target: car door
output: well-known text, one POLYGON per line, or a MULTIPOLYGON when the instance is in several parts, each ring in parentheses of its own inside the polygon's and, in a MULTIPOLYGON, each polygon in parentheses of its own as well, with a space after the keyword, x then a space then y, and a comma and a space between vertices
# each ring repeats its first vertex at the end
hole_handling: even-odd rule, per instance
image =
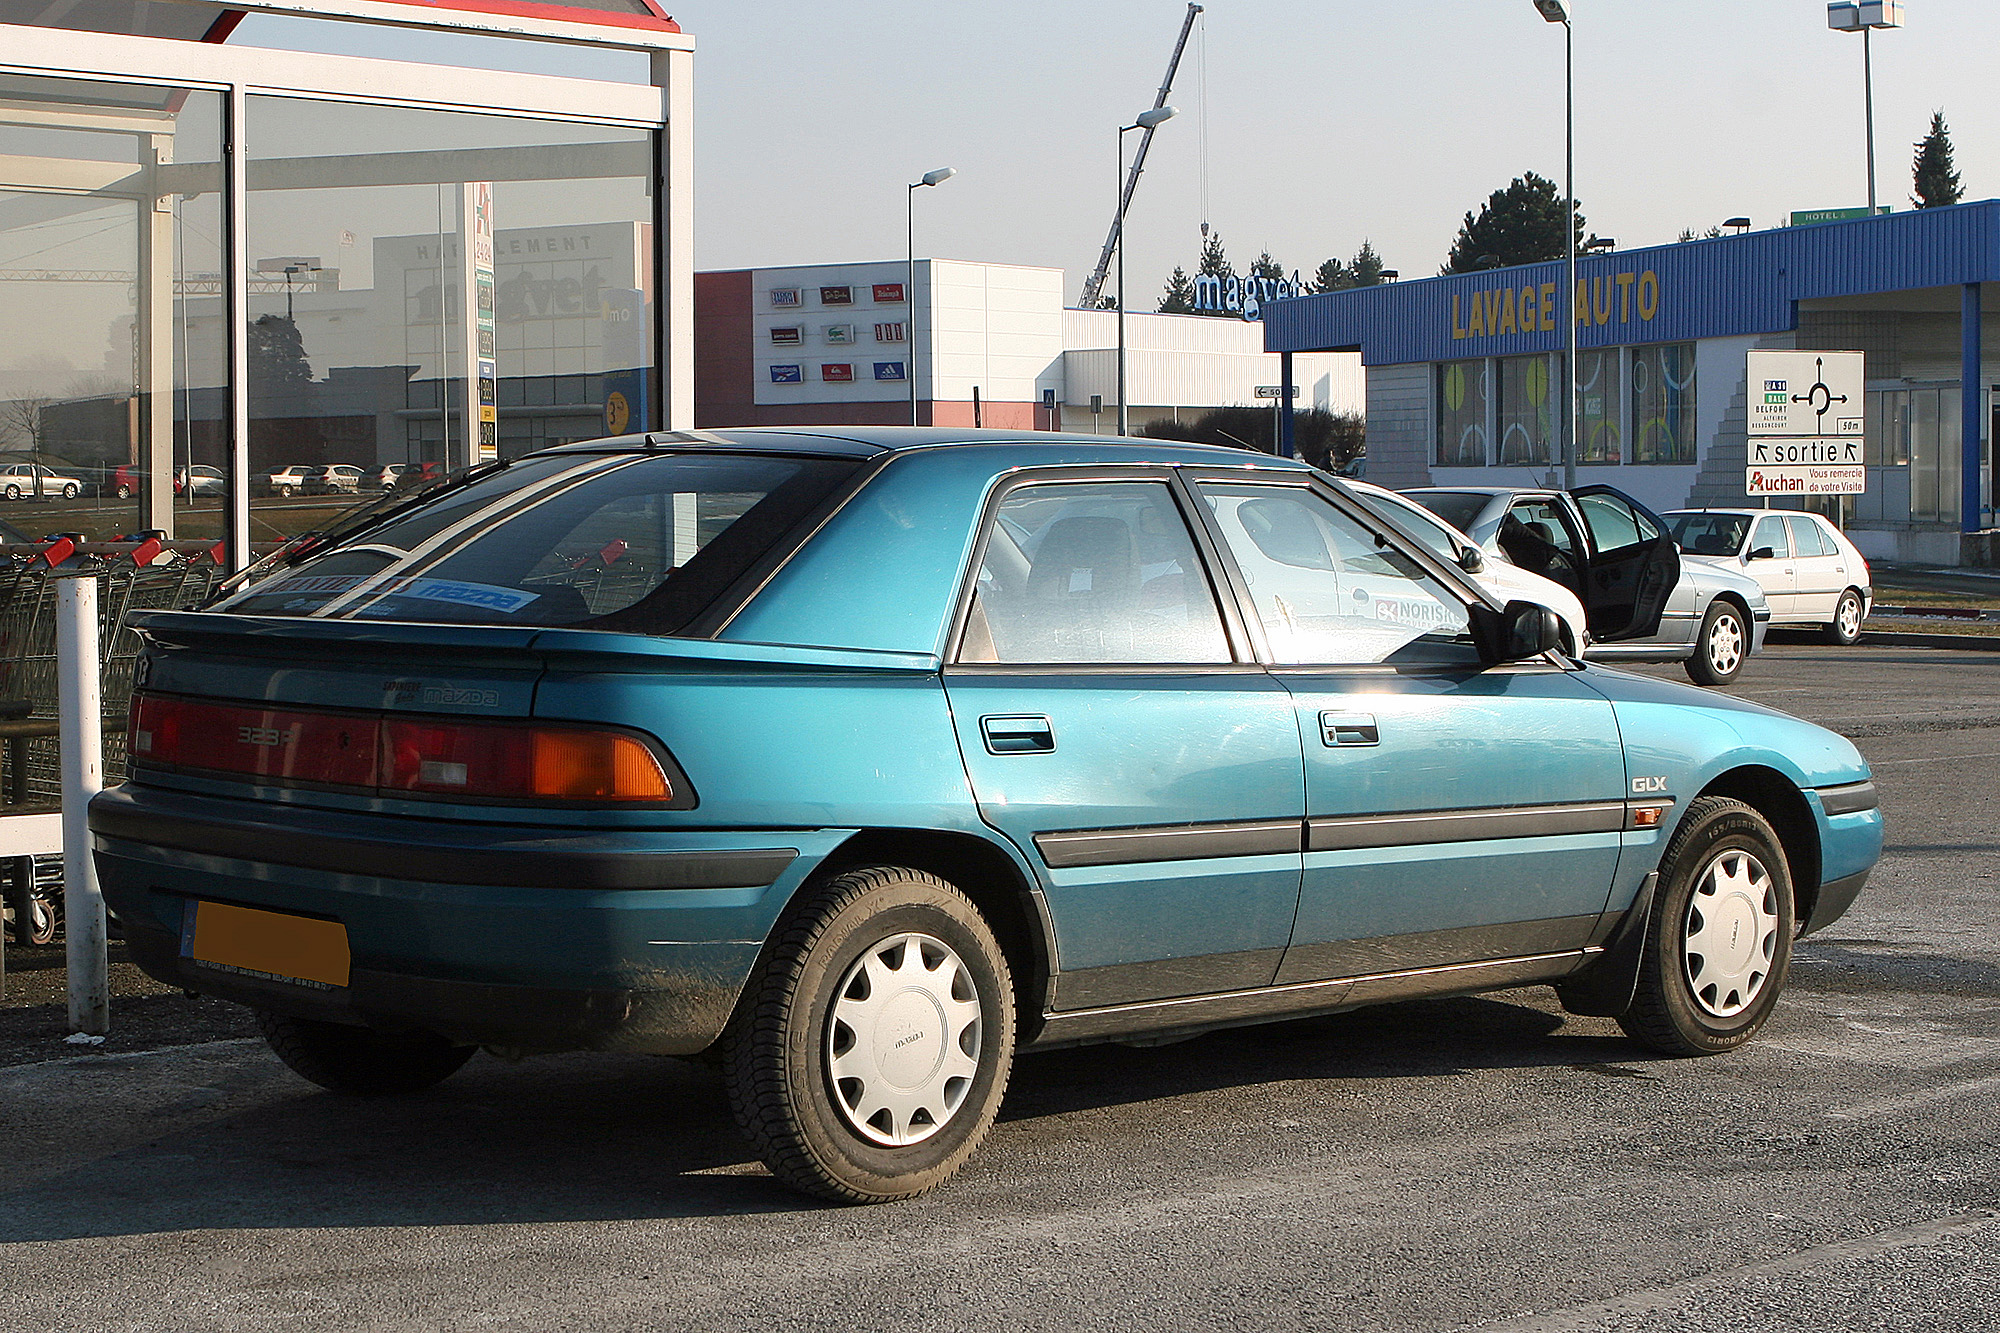
POLYGON ((1269 985, 1284 954, 1298 903, 1304 799, 1300 744, 1290 695, 1256 663, 1233 607, 1225 613, 1173 482, 1163 469, 1090 474, 1091 479, 1018 478, 991 506, 944 686, 981 818, 1011 840, 1035 869, 1056 935, 1059 968, 1053 1006, 1068 1010, 1269 985))
POLYGON ((1796 576, 1795 613, 1816 622, 1831 622, 1840 595, 1848 585, 1844 554, 1814 516, 1807 514, 1787 515, 1787 528, 1791 538, 1796 576))
POLYGON ((1623 749, 1610 704, 1552 659, 1485 668, 1469 640, 1468 593, 1426 566, 1390 529, 1305 482, 1260 484, 1209 476, 1195 484, 1272 671, 1294 697, 1306 762, 1307 849, 1299 914, 1278 982, 1293 983, 1561 953, 1585 946, 1608 901, 1626 817, 1623 749))
POLYGON ((1751 531, 1746 549, 1745 569, 1763 588, 1774 618, 1790 618, 1797 609, 1797 571, 1791 539, 1784 514, 1771 514, 1758 519, 1751 531))
POLYGON ((1654 637, 1660 632, 1661 620, 1680 581, 1680 551, 1660 518, 1612 486, 1594 485, 1571 491, 1571 503, 1587 531, 1590 548, 1582 597, 1594 638, 1606 642, 1654 637))

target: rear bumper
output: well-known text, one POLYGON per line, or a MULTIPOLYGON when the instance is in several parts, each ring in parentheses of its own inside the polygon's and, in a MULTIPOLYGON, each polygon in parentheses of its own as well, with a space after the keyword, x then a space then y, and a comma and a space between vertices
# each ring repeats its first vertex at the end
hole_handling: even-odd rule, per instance
POLYGON ((287 1014, 396 1029, 423 1029, 461 1041, 540 1050, 590 1048, 686 1055, 710 1046, 722 1032, 777 915, 805 875, 849 835, 850 830, 718 831, 523 828, 310 811, 128 786, 100 794, 90 809, 96 860, 104 897, 126 928, 135 962, 167 983, 287 1014), (181 938, 189 900, 219 901, 340 921, 352 956, 349 985, 331 988, 227 970, 193 960, 181 938))

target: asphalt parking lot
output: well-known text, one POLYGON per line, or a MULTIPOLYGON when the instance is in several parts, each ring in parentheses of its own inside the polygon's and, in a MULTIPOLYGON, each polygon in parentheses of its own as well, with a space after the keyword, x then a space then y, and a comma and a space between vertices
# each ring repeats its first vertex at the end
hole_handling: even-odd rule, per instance
POLYGON ((431 1095, 393 1102, 345 1102, 299 1081, 248 1040, 0 1068, 0 1329, 1151 1329, 1906 1330, 2000 1328, 2000 899, 2000 652, 1901 647, 1828 648, 1797 642, 1773 645, 1731 691, 1853 735, 1876 770, 1889 822, 1888 854, 1853 913, 1799 948, 1787 997, 1758 1041, 1724 1058, 1673 1061, 1647 1055, 1606 1020, 1566 1018, 1546 988, 1377 1009, 1140 1049, 1112 1046, 1024 1057, 989 1145, 954 1182, 911 1204, 849 1210, 814 1204, 776 1187, 732 1128, 717 1076, 685 1061, 576 1055, 510 1064, 483 1056, 431 1095))

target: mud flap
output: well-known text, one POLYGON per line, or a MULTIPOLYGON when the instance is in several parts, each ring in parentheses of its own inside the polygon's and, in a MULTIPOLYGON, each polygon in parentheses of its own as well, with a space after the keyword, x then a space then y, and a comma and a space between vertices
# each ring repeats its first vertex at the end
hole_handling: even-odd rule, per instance
POLYGON ((1603 954, 1585 969, 1558 983, 1555 988, 1565 1010, 1573 1015, 1617 1017, 1628 1011, 1636 990, 1659 878, 1657 870, 1645 876, 1632 904, 1609 939, 1603 954))

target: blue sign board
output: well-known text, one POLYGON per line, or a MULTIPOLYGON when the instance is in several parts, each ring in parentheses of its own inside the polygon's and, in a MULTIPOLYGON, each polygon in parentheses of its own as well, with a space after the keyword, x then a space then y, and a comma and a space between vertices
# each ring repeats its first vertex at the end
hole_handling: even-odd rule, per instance
POLYGON ((900 361, 874 363, 874 378, 879 381, 906 381, 905 367, 904 363, 900 361))
POLYGON ((769 367, 771 382, 776 383, 803 383, 802 367, 798 364, 774 364, 769 367))

